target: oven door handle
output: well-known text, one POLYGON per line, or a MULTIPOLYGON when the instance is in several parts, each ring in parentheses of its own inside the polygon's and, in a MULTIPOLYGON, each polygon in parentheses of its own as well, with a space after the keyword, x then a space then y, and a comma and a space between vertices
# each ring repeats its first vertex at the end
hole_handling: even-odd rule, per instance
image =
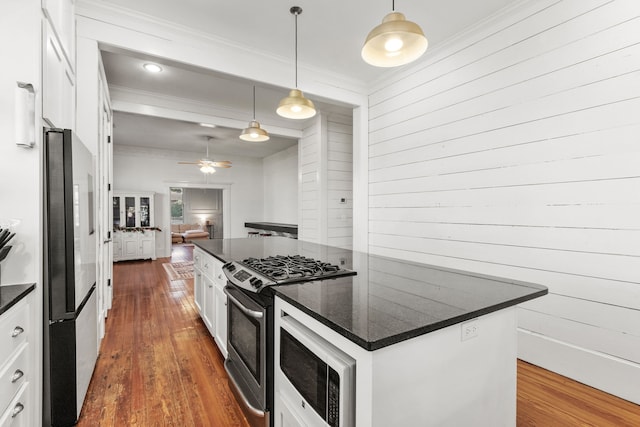
POLYGON ((263 312, 259 311, 252 310, 247 308, 227 290, 226 286, 223 290, 229 299, 245 314, 250 317, 257 319, 262 319, 264 315, 263 312))

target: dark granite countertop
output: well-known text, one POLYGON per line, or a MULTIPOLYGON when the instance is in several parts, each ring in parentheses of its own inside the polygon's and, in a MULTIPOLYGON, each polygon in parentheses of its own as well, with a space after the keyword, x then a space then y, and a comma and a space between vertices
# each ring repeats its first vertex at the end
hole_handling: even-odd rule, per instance
POLYGON ((549 293, 547 288, 541 285, 379 256, 279 237, 194 241, 196 245, 224 262, 231 260, 241 260, 250 256, 259 258, 271 255, 289 255, 298 254, 326 261, 357 272, 354 276, 273 287, 276 295, 365 349, 371 351, 533 299, 549 293))
POLYGON ((251 228, 261 230, 267 230, 279 232, 284 232, 297 235, 298 231, 298 227, 297 224, 274 223, 270 222, 245 222, 244 227, 251 228))
POLYGON ((35 283, 29 283, 31 284, 26 284, 6 285, 0 286, 0 315, 4 314, 8 310, 28 294, 35 289, 35 283))

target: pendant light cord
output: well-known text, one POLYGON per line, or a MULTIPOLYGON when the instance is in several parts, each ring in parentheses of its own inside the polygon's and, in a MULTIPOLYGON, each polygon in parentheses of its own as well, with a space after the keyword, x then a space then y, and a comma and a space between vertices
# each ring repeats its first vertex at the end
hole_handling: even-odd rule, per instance
POLYGON ((295 12, 297 13, 294 13, 295 17, 295 84, 296 90, 298 87, 298 16, 299 12, 295 12))
POLYGON ((392 0, 392 11, 395 11, 395 0, 392 0))
POLYGON ((254 84, 253 89, 253 119, 255 122, 256 116, 256 88, 254 84))

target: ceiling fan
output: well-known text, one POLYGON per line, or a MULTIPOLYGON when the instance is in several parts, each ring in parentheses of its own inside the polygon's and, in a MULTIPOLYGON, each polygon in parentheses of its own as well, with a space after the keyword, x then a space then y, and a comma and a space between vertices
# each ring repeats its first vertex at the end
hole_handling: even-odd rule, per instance
POLYGON ((216 172, 215 168, 231 168, 231 161, 226 160, 222 161, 215 161, 209 159, 209 141, 214 138, 208 136, 207 140, 206 155, 203 159, 201 159, 195 162, 178 162, 178 164, 190 164, 199 166, 201 172, 205 174, 212 174, 216 172))

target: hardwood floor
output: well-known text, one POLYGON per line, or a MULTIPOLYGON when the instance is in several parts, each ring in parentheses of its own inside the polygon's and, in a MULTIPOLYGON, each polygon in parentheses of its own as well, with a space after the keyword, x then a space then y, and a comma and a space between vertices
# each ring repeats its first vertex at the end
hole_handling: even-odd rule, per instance
POLYGON ((135 261, 116 263, 114 267, 114 292, 113 307, 107 320, 106 332, 78 427, 111 426, 248 426, 228 386, 222 356, 198 314, 194 304, 192 280, 169 282, 161 263, 192 260, 192 246, 175 247, 172 258, 153 261, 135 261))
MULTIPOLYGON (((244 427, 248 426, 228 386, 222 356, 201 320, 194 305, 192 280, 169 282, 161 263, 191 260, 193 247, 175 246, 171 259, 163 258, 156 261, 122 262, 114 265, 114 301, 108 319, 99 357, 78 426, 83 427, 108 426, 187 426, 244 427)), ((568 426, 621 427, 640 426, 640 406, 625 401, 527 363, 518 361, 518 394, 517 427, 533 426, 544 427, 568 426)))
POLYGON ((528 363, 518 360, 518 390, 517 427, 536 426, 582 426, 605 427, 640 427, 640 406, 616 397, 528 363))

